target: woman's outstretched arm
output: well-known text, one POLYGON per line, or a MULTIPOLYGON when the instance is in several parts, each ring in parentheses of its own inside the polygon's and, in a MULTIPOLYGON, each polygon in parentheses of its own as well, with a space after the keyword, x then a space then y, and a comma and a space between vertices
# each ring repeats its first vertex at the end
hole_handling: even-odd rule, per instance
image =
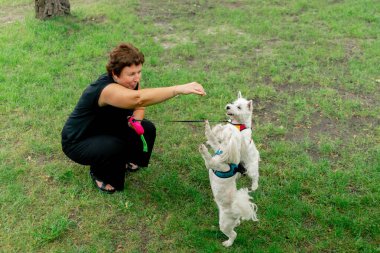
POLYGON ((191 82, 186 84, 166 87, 154 88, 150 88, 138 90, 132 90, 124 87, 118 84, 111 84, 105 87, 101 93, 98 102, 99 106, 111 105, 115 107, 123 108, 128 109, 132 109, 140 107, 144 107, 160 103, 174 97, 178 95, 191 94, 195 94, 203 96, 206 94, 203 88, 199 83, 195 82, 191 82))

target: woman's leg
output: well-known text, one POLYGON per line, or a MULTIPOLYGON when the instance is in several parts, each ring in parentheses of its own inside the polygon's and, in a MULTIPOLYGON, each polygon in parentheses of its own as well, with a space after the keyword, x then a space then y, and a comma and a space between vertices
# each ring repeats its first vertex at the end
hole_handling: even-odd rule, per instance
POLYGON ((142 120, 141 123, 144 129, 144 137, 146 141, 148 148, 148 152, 140 152, 136 159, 136 164, 142 167, 147 167, 149 163, 150 159, 153 149, 155 141, 156 135, 156 129, 154 125, 151 121, 146 120, 142 120))
POLYGON ((136 134, 134 130, 128 127, 123 131, 122 137, 128 144, 128 153, 131 154, 128 163, 132 163, 137 165, 141 167, 147 167, 152 153, 156 136, 156 129, 153 123, 145 119, 140 122, 144 129, 144 138, 147 144, 148 149, 147 153, 143 151, 143 142, 140 136, 136 134))
POLYGON ((106 183, 111 185, 118 190, 122 190, 124 187, 125 171, 127 163, 133 163, 139 166, 144 167, 148 166, 155 140, 156 134, 156 129, 153 123, 147 120, 143 120, 141 123, 144 128, 144 135, 148 148, 148 152, 143 152, 143 143, 140 137, 131 128, 127 127, 121 131, 115 131, 115 135, 99 135, 90 137, 78 143, 72 144, 63 144, 63 152, 71 159, 76 162, 83 165, 90 165, 91 172, 99 179, 106 183))
POLYGON ((128 152, 127 143, 121 139, 114 136, 106 135, 99 135, 90 137, 78 143, 69 145, 64 145, 63 150, 68 157, 79 164, 86 165, 90 165, 91 172, 95 175, 95 177, 112 186, 117 190, 123 190, 124 186, 125 172, 125 164, 130 158, 128 152))

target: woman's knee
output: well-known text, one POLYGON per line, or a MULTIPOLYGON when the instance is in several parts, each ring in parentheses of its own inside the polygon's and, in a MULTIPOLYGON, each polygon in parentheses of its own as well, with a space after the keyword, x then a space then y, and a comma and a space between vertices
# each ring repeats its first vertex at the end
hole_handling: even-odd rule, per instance
POLYGON ((102 135, 97 136, 93 136, 83 140, 77 143, 69 145, 63 145, 63 150, 66 155, 72 160, 80 164, 87 165, 104 161, 110 159, 112 160, 117 158, 122 157, 126 150, 126 144, 121 140, 112 136, 102 135))
POLYGON ((156 129, 155 125, 151 122, 152 121, 146 120, 145 119, 141 121, 141 125, 143 126, 144 130, 144 135, 147 134, 149 134, 151 136, 156 136, 156 129))
POLYGON ((128 149, 126 148, 127 144, 121 139, 116 137, 110 136, 107 137, 109 138, 102 138, 101 143, 98 143, 97 147, 101 150, 100 153, 102 153, 108 156, 114 156, 116 157, 122 155, 128 149))

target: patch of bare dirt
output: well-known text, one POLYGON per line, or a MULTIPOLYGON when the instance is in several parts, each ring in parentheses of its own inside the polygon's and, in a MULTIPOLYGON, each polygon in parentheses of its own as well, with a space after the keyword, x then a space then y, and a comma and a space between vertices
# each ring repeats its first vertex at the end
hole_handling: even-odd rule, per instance
MULTIPOLYGON (((264 40, 261 46, 254 49, 255 53, 255 55, 260 56, 258 57, 274 56, 274 50, 280 42, 280 40, 273 38, 275 39, 265 40, 264 40)), ((270 79, 266 80, 269 81, 269 80, 270 79)))
POLYGON ((352 57, 352 56, 362 52, 362 50, 357 40, 353 39, 345 39, 342 41, 337 42, 339 43, 343 43, 343 45, 345 50, 345 54, 347 59, 352 57))
MULTIPOLYGON (((270 139, 278 139, 290 141, 298 143, 307 140, 311 141, 311 146, 307 151, 313 160, 317 160, 326 155, 319 152, 318 147, 322 141, 328 139, 340 142, 344 145, 361 136, 372 135, 375 130, 380 124, 380 119, 375 117, 369 117, 354 115, 349 119, 345 120, 341 120, 324 115, 319 109, 318 105, 315 105, 315 111, 302 122, 292 125, 294 115, 288 115, 288 130, 285 135, 273 136, 267 137, 270 139)), ((254 107, 253 118, 259 120, 261 124, 267 124, 271 123, 276 126, 281 125, 279 112, 283 111, 282 104, 281 99, 281 95, 279 95, 276 101, 253 99, 254 107)), ((379 105, 374 95, 362 94, 353 93, 341 88, 337 89, 329 88, 335 93, 337 97, 344 99, 360 101, 361 106, 368 108, 372 108, 379 105)), ((322 87, 318 84, 310 86, 284 84, 280 86, 275 87, 278 94, 283 94, 287 96, 294 96, 298 94, 306 94, 312 90, 318 90, 322 88, 326 89, 326 87, 322 87)), ((331 153, 328 158, 332 161, 339 160, 339 154, 335 153, 331 153)), ((265 82, 271 85, 271 80, 267 79, 265 82)))
POLYGON ((26 4, 12 5, 6 6, 6 5, 1 7, 0 12, 0 24, 5 25, 16 22, 16 21, 20 21, 24 19, 26 15, 29 15, 30 13, 34 13, 34 4, 30 3, 26 4))
MULTIPOLYGON (((191 34, 183 31, 179 31, 171 23, 173 19, 186 18, 190 23, 192 19, 196 19, 198 15, 209 9, 215 8, 217 6, 224 6, 230 9, 243 8, 245 4, 240 1, 211 1, 189 0, 178 1, 174 2, 169 0, 163 1, 143 0, 139 2, 139 6, 136 11, 139 17, 143 20, 146 18, 152 19, 155 25, 163 31, 160 34, 154 38, 156 42, 160 42, 164 49, 168 49, 174 47, 179 44, 187 43, 192 41, 191 34)), ((239 35, 244 35, 244 31, 237 31, 231 27, 226 26, 216 27, 211 26, 204 32, 207 34, 214 34, 227 31, 239 35)))
POLYGON ((160 28, 161 31, 158 36, 155 36, 155 41, 161 44, 164 49, 168 49, 174 47, 179 44, 187 43, 191 41, 191 35, 188 33, 183 31, 179 32, 171 23, 172 20, 180 18, 185 18, 189 20, 189 22, 196 17, 198 13, 203 11, 203 9, 207 3, 202 3, 197 0, 187 0, 174 2, 169 0, 163 1, 158 2, 153 0, 141 0, 136 10, 138 15, 143 21, 147 19, 152 19, 156 27, 160 28))
POLYGON ((155 23, 159 25, 169 24, 173 19, 178 18, 185 17, 190 18, 197 14, 197 12, 201 10, 202 4, 197 0, 188 0, 178 1, 174 2, 169 0, 163 1, 158 2, 153 0, 143 0, 139 2, 139 6, 137 9, 137 14, 143 19, 147 17, 152 18, 155 23))
POLYGON ((99 15, 97 16, 89 16, 81 20, 84 24, 97 24, 105 22, 107 19, 108 18, 104 15, 99 15))
POLYGON ((262 100, 258 98, 254 98, 253 101, 254 108, 253 111, 253 121, 255 121, 255 118, 260 120, 261 124, 264 124, 278 122, 279 120, 278 114, 276 112, 278 109, 278 103, 270 100, 262 100))
MULTIPOLYGON (((33 2, 25 4, 20 4, 2 5, 0 11, 0 25, 5 25, 16 22, 16 21, 20 21, 24 20, 27 15, 35 15, 35 7, 33 2)), ((98 2, 98 0, 81 0, 77 1, 70 1, 71 6, 71 10, 77 7, 84 6, 98 2)), ((91 16, 82 20, 82 22, 87 23, 100 23, 105 21, 106 17, 104 15, 100 16, 91 16)))
POLYGON ((140 252, 148 252, 148 244, 150 240, 151 235, 146 225, 144 224, 142 224, 140 228, 140 235, 141 241, 139 249, 140 249, 140 252))
MULTIPOLYGON (((362 105, 366 107, 379 106, 380 102, 376 98, 376 94, 359 93, 359 92, 355 93, 346 89, 343 87, 326 87, 319 84, 307 85, 307 86, 299 84, 295 84, 283 83, 285 84, 275 86, 276 91, 280 93, 286 93, 291 95, 300 94, 304 93, 308 91, 315 90, 326 89, 337 94, 337 96, 343 99, 347 99, 359 101, 362 105)), ((266 84, 272 84, 270 77, 266 77, 266 84)))

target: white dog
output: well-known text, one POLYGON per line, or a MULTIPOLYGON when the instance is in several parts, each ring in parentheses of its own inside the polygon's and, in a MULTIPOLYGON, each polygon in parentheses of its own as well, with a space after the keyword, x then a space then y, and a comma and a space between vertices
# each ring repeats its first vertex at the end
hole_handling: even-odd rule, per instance
POLYGON ((251 188, 254 192, 258 188, 259 170, 259 162, 260 158, 259 153, 252 138, 252 122, 253 104, 251 99, 249 101, 242 97, 240 90, 238 93, 238 99, 232 103, 226 105, 226 113, 230 120, 230 124, 234 125, 239 130, 242 137, 241 147, 240 151, 241 155, 240 160, 241 165, 245 168, 248 176, 252 179, 252 183, 251 188))
POLYGON ((204 144, 200 145, 199 150, 209 171, 209 176, 212 190, 214 197, 219 209, 219 223, 220 229, 229 239, 222 243, 227 247, 232 245, 237 235, 233 228, 239 225, 241 219, 257 221, 256 213, 257 209, 256 205, 252 203, 246 187, 237 191, 236 180, 242 171, 242 167, 239 163, 246 166, 248 174, 253 180, 252 189, 257 189, 258 183, 258 166, 259 154, 250 136, 251 130, 252 101, 248 101, 241 97, 240 91, 239 96, 235 103, 226 105, 227 114, 231 120, 231 124, 221 125, 217 125, 211 129, 207 120, 205 130, 207 142, 216 153, 212 157, 204 144), (243 133, 245 130, 248 134, 243 133))

